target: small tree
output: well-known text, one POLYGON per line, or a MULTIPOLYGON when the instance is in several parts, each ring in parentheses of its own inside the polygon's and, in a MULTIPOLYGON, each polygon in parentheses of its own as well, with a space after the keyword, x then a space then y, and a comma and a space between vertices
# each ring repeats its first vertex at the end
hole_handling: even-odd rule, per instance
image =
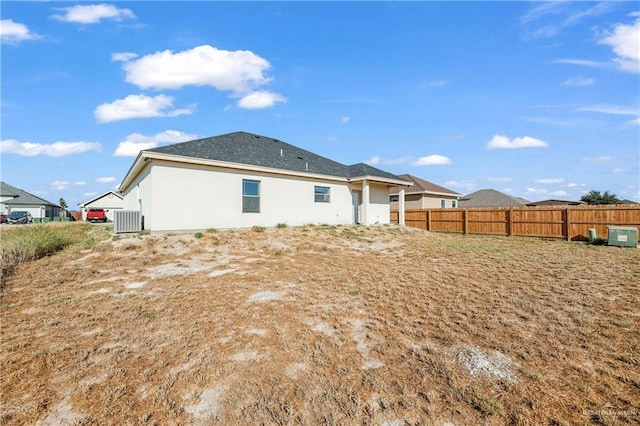
POLYGON ((66 210, 68 206, 64 198, 60 198, 59 203, 61 210, 60 216, 62 217, 66 217, 66 210))
POLYGON ((602 195, 598 190, 591 190, 589 193, 581 197, 581 201, 585 202, 588 204, 593 205, 616 204, 620 204, 621 200, 614 194, 609 193, 609 191, 605 191, 602 195))

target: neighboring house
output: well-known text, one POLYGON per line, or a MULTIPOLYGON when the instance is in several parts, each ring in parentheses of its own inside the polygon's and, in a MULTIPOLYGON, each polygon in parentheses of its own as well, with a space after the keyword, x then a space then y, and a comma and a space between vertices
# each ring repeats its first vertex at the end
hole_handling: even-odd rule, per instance
POLYGON ((357 223, 368 225, 390 223, 389 188, 411 184, 397 176, 362 163, 347 166, 273 138, 242 132, 227 134, 141 151, 131 166, 119 188, 124 198, 124 209, 141 211, 145 228, 152 231, 191 230, 214 228, 245 228, 255 226, 274 226, 280 223, 289 225, 318 224, 345 225, 357 223))
POLYGON ((86 220, 86 215, 89 208, 101 208, 105 210, 107 219, 109 221, 113 221, 114 217, 114 210, 122 210, 124 207, 124 199, 121 195, 113 191, 109 191, 83 203, 79 203, 78 206, 81 207, 82 215, 82 221, 86 220))
POLYGON ((60 206, 43 199, 27 192, 12 186, 4 182, 0 182, 0 211, 7 215, 13 211, 28 211, 32 215, 34 219, 38 219, 47 218, 51 219, 59 217, 60 206))
POLYGON ((519 197, 514 197, 492 189, 483 189, 460 197, 459 202, 459 207, 464 208, 499 207, 522 206, 526 205, 529 201, 519 197))
MULTIPOLYGON (((409 174, 400 174, 399 177, 414 184, 405 189, 405 209, 422 209, 445 208, 456 208, 458 205, 458 199, 461 194, 409 174)), ((396 212, 399 208, 399 192, 404 188, 400 187, 395 187, 390 189, 390 194, 391 210, 396 212)))
POLYGON ((620 201, 620 204, 639 204, 636 202, 628 199, 624 199, 620 201))
POLYGON ((587 203, 580 201, 565 200, 553 199, 547 199, 549 200, 544 200, 526 203, 526 206, 567 206, 586 205, 587 203))

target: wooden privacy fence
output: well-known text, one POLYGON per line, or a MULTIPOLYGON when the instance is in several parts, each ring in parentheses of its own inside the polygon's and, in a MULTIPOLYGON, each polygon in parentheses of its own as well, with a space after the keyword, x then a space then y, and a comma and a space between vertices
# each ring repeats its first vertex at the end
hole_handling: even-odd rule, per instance
MULTIPOLYGON (((608 205, 604 206, 560 206, 497 208, 443 209, 405 210, 405 225, 430 231, 451 232, 467 234, 486 234, 551 238, 563 238, 569 240, 588 240, 589 229, 595 229, 598 237, 607 238, 608 226, 631 226, 640 228, 640 205, 608 205)), ((391 211, 391 223, 398 223, 398 211, 391 211)))

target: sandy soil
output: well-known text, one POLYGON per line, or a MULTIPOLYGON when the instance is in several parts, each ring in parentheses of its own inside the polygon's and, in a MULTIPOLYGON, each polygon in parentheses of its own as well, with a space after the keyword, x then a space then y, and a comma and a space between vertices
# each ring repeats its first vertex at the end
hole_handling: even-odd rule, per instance
POLYGON ((436 234, 396 227, 310 227, 205 233, 201 239, 191 234, 131 237, 106 241, 89 250, 69 250, 19 267, 7 283, 2 299, 0 424, 372 424, 387 425, 420 424, 446 425, 489 424, 640 424, 640 250, 531 239, 436 234))

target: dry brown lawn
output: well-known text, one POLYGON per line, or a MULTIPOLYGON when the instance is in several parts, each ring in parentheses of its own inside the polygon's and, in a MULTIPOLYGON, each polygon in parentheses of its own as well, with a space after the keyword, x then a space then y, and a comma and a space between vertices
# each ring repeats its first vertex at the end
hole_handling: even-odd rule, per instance
POLYGON ((311 227, 208 233, 199 239, 192 234, 135 236, 105 241, 90 250, 72 249, 20 266, 7 281, 2 301, 0 424, 158 424, 375 424, 379 425, 554 424, 639 424, 640 416, 640 250, 531 239, 437 234, 391 226, 369 227, 311 227))

